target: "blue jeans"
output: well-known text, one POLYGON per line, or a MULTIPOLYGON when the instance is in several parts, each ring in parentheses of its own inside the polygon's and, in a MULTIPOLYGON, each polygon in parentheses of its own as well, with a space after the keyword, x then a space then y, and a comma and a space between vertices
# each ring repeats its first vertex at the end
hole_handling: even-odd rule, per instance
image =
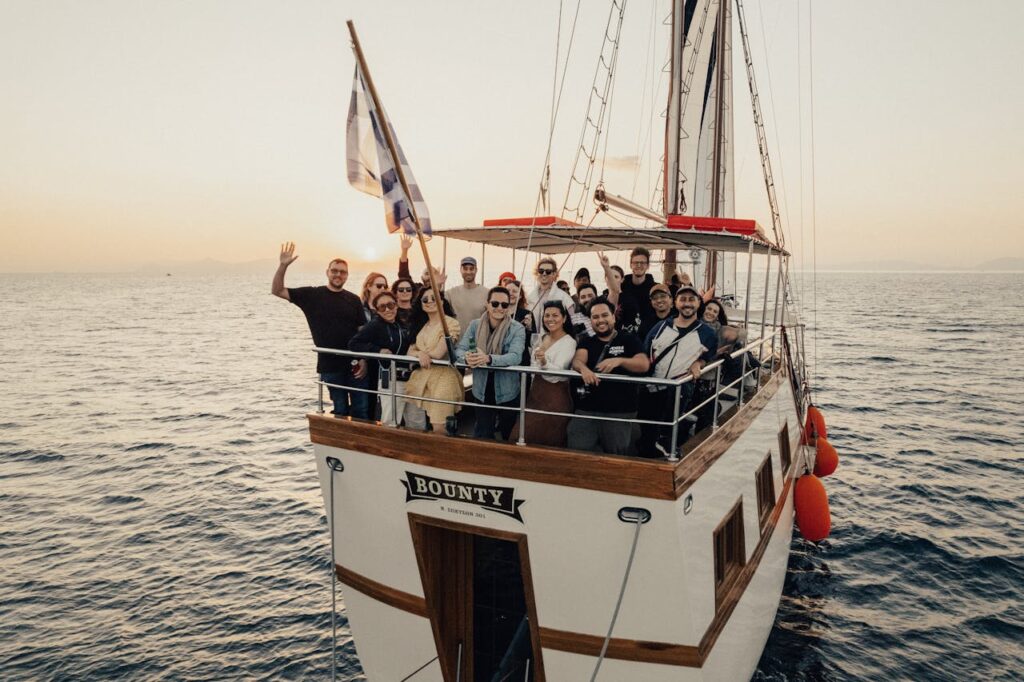
MULTIPOLYGON (((361 419, 369 419, 370 394, 357 391, 352 391, 342 388, 328 387, 330 398, 333 403, 333 414, 340 416, 350 416, 361 419)), ((350 371, 336 372, 321 373, 320 377, 323 382, 339 386, 368 389, 370 380, 368 376, 361 379, 355 379, 350 371)))

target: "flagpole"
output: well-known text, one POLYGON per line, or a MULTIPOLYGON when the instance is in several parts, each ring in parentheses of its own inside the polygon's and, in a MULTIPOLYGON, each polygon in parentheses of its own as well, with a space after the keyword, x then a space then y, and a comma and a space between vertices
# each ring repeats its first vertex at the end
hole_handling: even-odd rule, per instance
MULTIPOLYGON (((437 307, 445 339, 451 338, 445 317, 443 302, 438 288, 426 243, 415 208, 414 201, 403 172, 402 165, 390 128, 362 51, 352 20, 347 20, 346 24, 350 33, 355 53, 376 111, 380 113, 380 124, 399 182, 406 197, 413 223, 426 265, 431 288, 437 307)), ((454 357, 449 358, 454 362, 454 357)))

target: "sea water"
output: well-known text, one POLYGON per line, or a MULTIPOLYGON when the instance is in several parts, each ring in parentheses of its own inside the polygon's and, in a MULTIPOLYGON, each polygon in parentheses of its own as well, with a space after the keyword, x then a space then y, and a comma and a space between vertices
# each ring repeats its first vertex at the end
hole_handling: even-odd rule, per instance
MULTIPOLYGON (((315 408, 314 356, 301 311, 269 294, 270 277, 160 275, 0 275, 0 679, 327 679, 331 663, 329 543, 304 415, 315 408)), ((795 282, 794 293, 804 300, 815 394, 841 458, 839 469, 825 481, 832 508, 832 537, 814 545, 796 535, 779 613, 755 680, 1018 678, 1024 669, 1024 508, 1021 452, 1024 448, 1024 278, 1019 274, 823 274, 795 282)), ((339 680, 363 679, 340 604, 339 680)))

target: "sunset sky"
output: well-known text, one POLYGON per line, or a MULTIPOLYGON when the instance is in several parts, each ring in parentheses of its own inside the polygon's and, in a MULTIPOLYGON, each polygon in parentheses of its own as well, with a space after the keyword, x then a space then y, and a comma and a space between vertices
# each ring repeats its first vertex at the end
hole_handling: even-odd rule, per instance
MULTIPOLYGON (((397 237, 386 235, 380 201, 355 191, 345 181, 344 129, 354 62, 344 22, 355 20, 370 67, 437 226, 477 225, 483 218, 532 214, 547 142, 559 6, 554 0, 511 2, 181 2, 4 0, 0 8, 0 272, 133 270, 145 262, 210 258, 232 262, 274 257, 280 241, 294 240, 304 261, 318 262, 337 252, 365 265, 397 255, 397 237)), ((974 3, 901 1, 814 2, 812 26, 816 209, 819 265, 898 259, 956 267, 1004 256, 1024 257, 1024 132, 1021 127, 1024 3, 1013 0, 974 3)), ((811 183, 808 3, 794 0, 747 1, 747 15, 791 250, 809 259, 811 240, 811 183)), ((663 136, 664 78, 657 78, 666 53, 668 3, 632 0, 627 7, 607 151, 607 189, 648 203, 663 136)), ((553 203, 561 206, 609 5, 605 0, 583 0, 552 155, 553 203)), ((769 225, 737 32, 735 48, 737 214, 769 225)), ((575 2, 564 2, 561 50, 564 59, 575 2)))

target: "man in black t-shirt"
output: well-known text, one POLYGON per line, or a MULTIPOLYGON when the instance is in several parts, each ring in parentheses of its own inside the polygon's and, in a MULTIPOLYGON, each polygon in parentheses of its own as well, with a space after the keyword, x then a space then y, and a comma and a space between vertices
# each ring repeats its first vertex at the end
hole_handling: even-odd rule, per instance
POLYGON ((590 320, 595 336, 578 338, 577 348, 572 367, 581 374, 583 384, 582 391, 578 391, 575 414, 580 416, 571 419, 567 431, 568 447, 575 449, 623 455, 629 454, 631 442, 632 424, 628 421, 609 421, 581 418, 585 416, 612 417, 623 420, 635 419, 637 407, 637 383, 602 381, 597 374, 644 375, 649 367, 649 361, 638 338, 627 332, 616 331, 614 308, 606 298, 597 298, 590 305, 590 320))
MULTIPOLYGON (((286 288, 283 280, 288 266, 297 259, 294 242, 282 244, 279 266, 273 278, 272 289, 273 294, 298 306, 304 313, 315 345, 324 348, 347 350, 350 340, 365 320, 362 303, 358 296, 343 289, 348 277, 348 263, 341 259, 334 259, 327 265, 327 286, 286 288)), ((355 363, 348 357, 324 353, 318 353, 317 369, 322 382, 347 387, 368 388, 365 363, 355 363)), ((330 396, 334 405, 333 414, 340 416, 350 415, 362 419, 369 419, 370 395, 366 393, 339 388, 329 387, 330 396)))

